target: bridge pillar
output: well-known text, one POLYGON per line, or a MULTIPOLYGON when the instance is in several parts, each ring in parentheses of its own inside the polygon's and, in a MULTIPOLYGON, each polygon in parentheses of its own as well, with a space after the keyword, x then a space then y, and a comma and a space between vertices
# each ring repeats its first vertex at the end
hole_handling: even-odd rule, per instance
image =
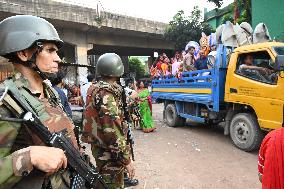
POLYGON ((129 67, 128 56, 120 56, 124 65, 124 73, 128 74, 129 72, 129 67))
MULTIPOLYGON (((88 44, 84 43, 86 44, 79 44, 75 45, 77 46, 76 50, 77 48, 77 60, 78 64, 85 65, 89 65, 88 62, 88 56, 87 54, 88 50, 92 49, 93 47, 93 45, 92 44, 88 44)), ((80 79, 79 83, 82 84, 81 82, 83 82, 81 78, 86 78, 88 74, 88 69, 85 67, 79 67, 78 70, 78 75, 80 79)))

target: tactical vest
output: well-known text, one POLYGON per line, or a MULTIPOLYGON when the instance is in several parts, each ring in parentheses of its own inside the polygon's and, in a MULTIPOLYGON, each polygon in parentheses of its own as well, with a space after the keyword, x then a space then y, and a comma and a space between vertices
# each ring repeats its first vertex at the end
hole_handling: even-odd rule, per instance
MULTIPOLYGON (((48 124, 48 122, 52 117, 49 112, 57 112, 57 114, 62 113, 60 119, 67 119, 72 123, 68 116, 64 112, 58 96, 56 92, 53 88, 49 86, 45 86, 46 92, 46 98, 41 100, 36 97, 23 87, 19 87, 12 79, 8 79, 4 81, 4 85, 10 89, 14 95, 15 93, 16 98, 20 98, 24 102, 31 112, 36 114, 39 118, 48 128, 53 127, 51 132, 55 132, 56 129, 60 130, 60 128, 56 128, 57 126, 62 127, 67 127, 66 124, 57 125, 55 124, 48 124), (54 109, 51 111, 47 111, 47 106, 54 109)), ((66 172, 63 174, 55 174, 48 178, 47 179, 46 174, 38 170, 34 169, 30 174, 22 178, 12 189, 24 189, 28 188, 31 189, 48 188, 48 189, 52 188, 50 182, 56 189, 58 188, 62 189, 67 188, 66 183, 69 179, 66 172)), ((37 136, 28 128, 23 123, 19 130, 16 138, 11 149, 11 153, 20 149, 33 145, 45 145, 38 136, 37 136)), ((44 82, 43 85, 47 85, 44 82)))

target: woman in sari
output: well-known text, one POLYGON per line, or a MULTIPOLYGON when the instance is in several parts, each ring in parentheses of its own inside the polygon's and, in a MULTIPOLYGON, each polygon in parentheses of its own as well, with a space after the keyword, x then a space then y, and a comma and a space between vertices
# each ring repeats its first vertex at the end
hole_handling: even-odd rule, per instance
POLYGON ((149 90, 146 88, 145 87, 143 82, 142 81, 139 83, 138 90, 138 100, 140 113, 141 117, 141 121, 140 125, 143 131, 143 132, 148 133, 153 131, 157 128, 155 128, 152 116, 151 107, 151 98, 149 90))

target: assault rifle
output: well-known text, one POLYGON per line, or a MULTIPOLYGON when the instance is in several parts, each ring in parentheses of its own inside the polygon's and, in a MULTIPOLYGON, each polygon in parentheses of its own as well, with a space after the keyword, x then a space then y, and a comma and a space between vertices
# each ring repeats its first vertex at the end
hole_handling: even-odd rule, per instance
POLYGON ((123 78, 121 78, 120 83, 121 86, 123 90, 122 91, 122 98, 123 108, 124 116, 127 122, 128 126, 127 138, 127 142, 130 146, 131 153, 132 157, 132 160, 135 161, 134 155, 134 151, 133 147, 134 141, 132 132, 131 123, 133 121, 131 121, 129 112, 126 99, 125 86, 125 82, 123 78))
POLYGON ((93 165, 87 163, 84 157, 73 145, 71 141, 67 136, 67 130, 65 129, 59 132, 51 133, 44 125, 28 104, 28 102, 20 95, 20 91, 14 87, 8 87, 4 88, 0 88, 0 105, 3 103, 6 107, 10 109, 17 118, 10 118, 0 117, 0 121, 7 121, 24 123, 28 128, 32 131, 48 146, 59 148, 63 150, 67 158, 68 166, 67 164, 67 169, 69 169, 71 174, 71 184, 70 189, 87 189, 96 188, 101 185, 104 188, 108 188, 107 187, 103 180, 101 175, 96 171, 93 165))

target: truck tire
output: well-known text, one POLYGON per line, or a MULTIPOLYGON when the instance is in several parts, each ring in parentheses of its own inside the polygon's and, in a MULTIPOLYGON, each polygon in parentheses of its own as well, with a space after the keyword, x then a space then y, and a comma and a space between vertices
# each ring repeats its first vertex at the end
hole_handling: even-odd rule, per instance
POLYGON ((259 148, 261 143, 264 136, 263 132, 260 128, 258 122, 256 118, 253 114, 247 113, 237 113, 233 118, 230 124, 230 135, 233 142, 239 149, 243 150, 248 152, 256 150, 259 148))
POLYGON ((185 122, 186 119, 179 116, 176 109, 174 104, 167 104, 166 108, 165 109, 165 119, 168 126, 173 127, 182 126, 186 123, 185 122))

